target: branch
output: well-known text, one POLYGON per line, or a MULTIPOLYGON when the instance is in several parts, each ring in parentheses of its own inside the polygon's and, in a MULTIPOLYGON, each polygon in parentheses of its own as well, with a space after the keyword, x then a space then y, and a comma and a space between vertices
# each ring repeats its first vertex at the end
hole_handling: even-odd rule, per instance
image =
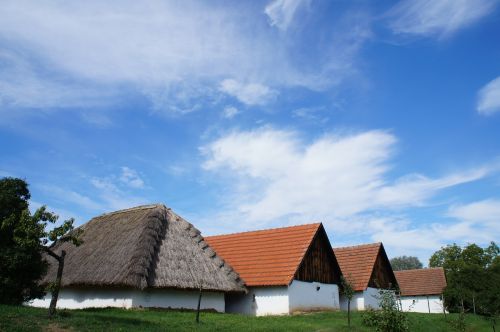
POLYGON ((61 259, 61 256, 60 256, 56 254, 50 249, 52 246, 48 247, 43 247, 43 250, 49 255, 58 261, 62 260, 61 259))

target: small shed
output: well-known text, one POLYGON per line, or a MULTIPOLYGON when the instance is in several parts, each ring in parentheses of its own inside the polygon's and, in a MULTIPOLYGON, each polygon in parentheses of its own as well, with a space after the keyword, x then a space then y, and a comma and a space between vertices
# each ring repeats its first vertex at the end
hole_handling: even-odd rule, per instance
POLYGON ((428 313, 441 313, 445 312, 443 300, 443 291, 447 285, 444 269, 440 267, 436 268, 432 268, 394 271, 397 278, 400 290, 400 300, 402 311, 428 313))
MULTIPOLYGON (((355 293, 351 303, 351 310, 364 310, 370 308, 376 309, 379 308, 379 290, 393 290, 397 285, 397 281, 384 248, 383 243, 379 243, 365 244, 346 247, 332 248, 338 261, 343 275, 353 286, 355 293)), ((341 310, 347 310, 347 300, 344 296, 340 296, 341 310)))
POLYGON ((268 315, 289 314, 297 311, 330 310, 339 309, 339 290, 338 286, 341 274, 340 269, 323 226, 321 223, 304 225, 206 237, 207 241, 221 257, 233 267, 244 281, 248 290, 248 294, 226 294, 226 311, 254 315, 268 315))
MULTIPOLYGON (((80 227, 83 231, 82 237, 83 245, 76 247, 68 243, 57 244, 54 248, 59 254, 63 249, 67 252, 62 280, 62 288, 59 296, 58 307, 71 309, 93 307, 154 307, 196 309, 197 305, 199 286, 203 289, 201 308, 224 312, 226 293, 243 293, 247 291, 237 273, 218 256, 208 245, 195 227, 162 204, 155 204, 117 211, 96 217, 80 227)), ((48 272, 42 282, 49 283, 55 280, 57 265, 53 259, 48 256, 49 267, 48 272)), ((45 298, 32 301, 31 306, 48 307, 50 302, 50 293, 45 298)))

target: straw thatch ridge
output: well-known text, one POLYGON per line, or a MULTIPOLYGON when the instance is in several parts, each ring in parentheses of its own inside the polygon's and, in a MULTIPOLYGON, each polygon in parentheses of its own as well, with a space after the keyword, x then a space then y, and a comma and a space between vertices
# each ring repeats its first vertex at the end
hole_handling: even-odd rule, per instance
MULTIPOLYGON (((68 243, 57 244, 54 248, 57 253, 65 249, 67 253, 62 281, 62 287, 76 286, 129 287, 138 289, 153 288, 171 288, 194 289, 201 287, 206 290, 221 291, 245 291, 242 281, 232 268, 221 259, 208 245, 195 227, 162 204, 156 204, 137 207, 106 214, 96 217, 80 227, 83 231, 82 238, 84 242, 81 246, 75 247, 68 243)), ((56 262, 50 257, 46 259, 50 264, 48 272, 42 282, 46 283, 54 281, 57 268, 56 262)))

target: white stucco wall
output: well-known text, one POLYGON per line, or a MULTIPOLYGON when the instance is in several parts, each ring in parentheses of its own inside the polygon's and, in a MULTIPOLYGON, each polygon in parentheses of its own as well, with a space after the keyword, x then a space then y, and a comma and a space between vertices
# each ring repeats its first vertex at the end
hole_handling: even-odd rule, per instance
POLYGON ((430 313, 443 313, 443 303, 439 295, 432 295, 430 296, 415 296, 401 297, 401 303, 402 311, 412 312, 429 313, 429 306, 430 308, 430 313))
MULTIPOLYGON (((155 307, 183 309, 196 309, 198 298, 198 291, 177 290, 173 289, 149 290, 140 291, 136 290, 104 289, 78 289, 61 289, 57 304, 57 308, 77 309, 93 307, 119 307, 124 308, 141 307, 155 307)), ((206 292, 202 293, 201 309, 213 309, 219 312, 224 312, 225 306, 224 293, 206 292)), ((28 304, 37 307, 49 307, 51 296, 49 292, 43 299, 36 299, 28 304)))
POLYGON ((327 284, 316 282, 306 282, 295 280, 290 284, 288 289, 289 301, 289 308, 290 312, 298 311, 321 310, 332 310, 340 308, 339 299, 339 293, 338 286, 334 284, 327 284))
POLYGON ((365 310, 369 308, 375 309, 379 309, 380 308, 379 303, 380 293, 380 289, 368 287, 363 293, 364 301, 364 307, 363 309, 365 310))
MULTIPOLYGON (((360 311, 365 310, 369 308, 376 309, 380 309, 379 303, 379 299, 380 295, 379 293, 380 289, 368 287, 363 291, 359 291, 355 293, 351 301, 351 310, 356 311, 360 311)), ((341 310, 347 310, 347 299, 342 294, 340 297, 340 306, 341 310)))
POLYGON ((272 287, 248 287, 248 293, 243 295, 239 294, 228 294, 226 297, 226 312, 237 313, 260 316, 269 315, 277 315, 288 314, 294 311, 323 310, 330 310, 339 309, 339 293, 337 285, 317 283, 318 282, 305 282, 294 280, 290 286, 272 287))
POLYGON ((228 294, 226 297, 226 312, 237 313, 260 316, 269 315, 289 314, 289 306, 288 287, 284 286, 280 287, 248 287, 248 293, 243 295, 237 294, 228 294))

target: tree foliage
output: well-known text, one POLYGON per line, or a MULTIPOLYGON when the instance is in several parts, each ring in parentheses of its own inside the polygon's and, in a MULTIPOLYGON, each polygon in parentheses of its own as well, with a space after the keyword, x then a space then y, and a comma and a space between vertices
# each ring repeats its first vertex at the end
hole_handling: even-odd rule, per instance
POLYGON ((408 316, 400 310, 395 296, 393 292, 388 290, 379 290, 378 303, 379 301, 380 310, 376 310, 370 309, 363 313, 363 323, 368 326, 373 327, 374 330, 378 332, 405 332, 409 331, 409 323, 408 316))
POLYGON ((395 271, 406 270, 415 269, 419 269, 423 268, 423 265, 417 257, 413 256, 407 256, 403 256, 395 257, 390 260, 391 265, 393 270, 395 271))
POLYGON ((1 178, 0 184, 0 303, 19 304, 43 296, 45 292, 39 282, 46 272, 48 263, 43 259, 43 251, 53 257, 56 254, 52 251, 52 247, 56 242, 69 241, 76 245, 80 245, 79 232, 73 230, 73 219, 66 220, 59 226, 47 229, 48 224, 56 224, 58 216, 48 211, 44 205, 31 214, 28 208, 30 196, 28 185, 25 180, 12 178, 1 178))
POLYGON ((482 248, 475 244, 469 244, 463 248, 455 244, 449 245, 440 249, 431 256, 429 265, 432 267, 443 267, 446 273, 448 287, 444 290, 445 305, 450 312, 460 312, 469 311, 493 317, 499 316, 500 294, 500 248, 492 241, 488 247, 482 248))
POLYGON ((0 303, 18 304, 43 295, 45 290, 38 284, 39 279, 43 276, 47 268, 47 263, 43 261, 39 245, 39 235, 41 230, 39 225, 31 224, 29 218, 28 202, 30 195, 27 184, 24 180, 11 178, 2 178, 0 182, 0 303))

